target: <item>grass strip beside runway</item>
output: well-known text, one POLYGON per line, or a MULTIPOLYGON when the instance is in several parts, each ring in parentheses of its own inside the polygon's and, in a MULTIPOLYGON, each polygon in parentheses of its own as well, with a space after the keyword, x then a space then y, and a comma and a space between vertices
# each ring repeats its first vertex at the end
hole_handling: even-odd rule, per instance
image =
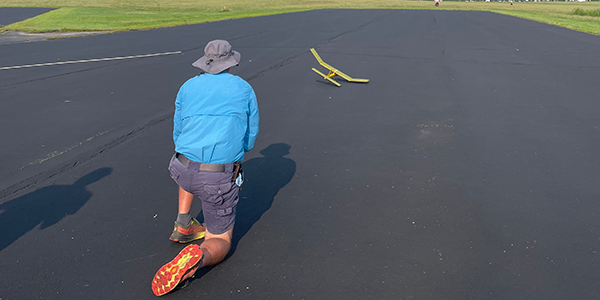
POLYGON ((600 2, 573 3, 557 2, 534 3, 530 2, 517 2, 512 5, 508 3, 462 2, 446 1, 438 8, 434 7, 432 1, 377 0, 331 0, 327 1, 305 0, 288 1, 262 0, 205 0, 201 2, 189 0, 160 0, 156 1, 138 0, 121 1, 113 0, 92 0, 88 1, 76 0, 3 0, 0 6, 39 7, 59 7, 60 9, 20 22, 5 26, 6 30, 37 32, 60 31, 84 31, 107 30, 115 31, 149 29, 248 17, 320 9, 424 9, 478 11, 489 11, 532 20, 594 34, 600 35, 600 18, 595 14, 600 8, 600 2))
POLYGON ((67 31, 118 31, 150 29, 216 21, 282 13, 293 12, 299 10, 265 10, 224 12, 193 9, 138 9, 95 7, 64 7, 33 18, 6 26, 5 29, 15 31, 38 32, 67 31))

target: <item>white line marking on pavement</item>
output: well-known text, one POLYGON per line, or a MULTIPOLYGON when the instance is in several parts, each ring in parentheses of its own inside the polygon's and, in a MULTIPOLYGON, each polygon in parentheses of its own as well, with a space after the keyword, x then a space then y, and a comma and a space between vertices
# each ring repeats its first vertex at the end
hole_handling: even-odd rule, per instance
POLYGON ((68 61, 48 63, 33 64, 27 65, 16 66, 0 67, 0 70, 18 69, 25 68, 37 67, 59 65, 70 64, 83 63, 104 61, 121 60, 127 59, 142 58, 179 54, 183 51, 176 51, 174 52, 157 53, 151 54, 139 55, 116 57, 104 58, 90 59, 84 60, 68 61))

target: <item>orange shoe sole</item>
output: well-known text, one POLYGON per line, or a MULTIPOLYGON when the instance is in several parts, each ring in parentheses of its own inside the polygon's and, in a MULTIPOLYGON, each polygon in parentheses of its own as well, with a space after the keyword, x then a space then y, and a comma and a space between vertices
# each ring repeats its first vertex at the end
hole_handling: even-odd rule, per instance
POLYGON ((197 266, 201 261, 203 257, 203 252, 196 243, 186 247, 171 261, 160 268, 155 275, 152 284, 152 291, 157 296, 161 296, 170 292, 178 285, 189 270, 197 266))

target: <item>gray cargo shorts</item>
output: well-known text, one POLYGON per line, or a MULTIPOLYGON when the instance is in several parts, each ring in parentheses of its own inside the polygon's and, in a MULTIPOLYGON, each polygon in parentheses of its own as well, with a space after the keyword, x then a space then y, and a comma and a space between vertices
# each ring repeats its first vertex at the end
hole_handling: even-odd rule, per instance
POLYGON ((232 181, 234 164, 224 164, 225 168, 224 172, 205 171, 200 170, 201 163, 191 161, 186 168, 174 154, 169 165, 169 170, 172 178, 182 189, 197 196, 202 202, 202 209, 204 218, 205 226, 210 233, 216 235, 225 233, 234 226, 236 213, 236 206, 239 200, 239 187, 232 181))

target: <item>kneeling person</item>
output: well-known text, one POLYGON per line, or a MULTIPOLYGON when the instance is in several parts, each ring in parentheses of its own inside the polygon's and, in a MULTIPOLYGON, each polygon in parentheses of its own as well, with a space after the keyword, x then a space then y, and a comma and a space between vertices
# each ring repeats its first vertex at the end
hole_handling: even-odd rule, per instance
POLYGON ((176 153, 171 159, 169 166, 171 176, 179 186, 179 211, 170 240, 181 243, 187 243, 204 237, 204 241, 199 245, 193 244, 186 247, 171 261, 158 270, 152 283, 152 289, 155 295, 160 296, 172 291, 180 282, 192 276, 198 268, 217 264, 222 261, 230 249, 239 191, 241 184, 241 162, 244 157, 244 153, 252 149, 258 132, 259 115, 256 97, 252 87, 240 77, 228 73, 231 66, 238 66, 241 57, 240 53, 231 49, 231 45, 227 41, 215 40, 206 44, 204 56, 197 60, 192 65, 207 72, 185 82, 180 89, 175 102, 174 127, 173 136, 176 153), (189 214, 194 196, 198 196, 201 201, 205 227, 189 214))

